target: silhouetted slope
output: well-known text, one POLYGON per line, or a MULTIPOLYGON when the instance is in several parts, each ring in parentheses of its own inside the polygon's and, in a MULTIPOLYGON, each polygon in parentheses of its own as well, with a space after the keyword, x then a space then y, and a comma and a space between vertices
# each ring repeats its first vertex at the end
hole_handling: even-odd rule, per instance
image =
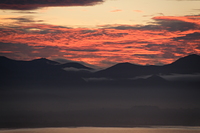
POLYGON ((141 78, 133 79, 125 80, 124 83, 125 85, 131 87, 129 86, 146 87, 161 86, 166 86, 164 87, 171 85, 171 82, 168 81, 161 77, 157 75, 151 75, 150 77, 146 78, 141 78))
POLYGON ((163 78, 157 75, 153 75, 145 79, 146 80, 152 82, 165 82, 167 81, 163 78))
POLYGON ((129 63, 120 63, 106 69, 102 70, 99 71, 94 74, 94 77, 101 77, 118 78, 131 78, 137 76, 145 75, 162 74, 169 74, 173 73, 182 74, 188 73, 189 74, 196 73, 200 73, 200 56, 198 55, 193 54, 179 59, 176 61, 170 64, 161 66, 150 65, 150 66, 137 65, 129 63))
POLYGON ((0 56, 0 60, 2 62, 6 62, 4 63, 11 61, 15 61, 4 56, 0 56))
POLYGON ((59 65, 61 64, 55 61, 49 60, 45 58, 41 58, 39 59, 35 59, 30 62, 38 63, 36 64, 41 65, 48 65, 46 64, 51 65, 59 65))
POLYGON ((43 58, 30 61, 17 61, 9 59, 5 57, 1 57, 0 59, 1 77, 1 84, 10 85, 14 84, 16 85, 20 85, 39 86, 52 86, 68 85, 80 83, 83 83, 84 81, 82 78, 74 74, 72 74, 64 70, 59 67, 59 63, 43 58))
POLYGON ((187 65, 185 66, 193 68, 196 67, 200 68, 197 66, 200 66, 200 56, 195 54, 191 54, 193 55, 189 55, 185 57, 183 57, 179 59, 172 63, 171 64, 184 67, 186 67, 182 65, 187 65))
POLYGON ((161 77, 157 73, 173 73, 182 67, 185 69, 197 69, 191 73, 196 73, 200 69, 196 66, 199 60, 198 56, 188 56, 192 58, 185 58, 178 60, 171 64, 162 66, 143 66, 126 63, 121 63, 96 73, 102 76, 113 77, 113 78, 117 77, 119 79, 99 78, 95 78, 99 81, 91 83, 85 83, 81 76, 75 72, 66 71, 61 68, 59 63, 50 61, 50 60, 43 58, 30 61, 18 61, 9 59, 5 57, 0 57, 0 99, 1 105, 0 114, 0 128, 20 128, 43 127, 90 126, 107 126, 111 127, 118 126, 122 127, 123 126, 144 126, 161 125, 200 126, 200 112, 199 105, 200 101, 199 92, 200 92, 199 88, 200 84, 189 83, 187 87, 186 84, 181 83, 176 86, 177 82, 170 83, 161 77), (132 78, 128 78, 137 75, 145 75, 147 74, 152 74, 147 78, 142 77, 132 78), (188 67, 186 64, 191 64, 194 63, 188 67), (197 57, 197 60, 191 61, 197 57), (62 87, 67 89, 58 89, 62 87))
POLYGON ((129 63, 120 63, 118 64, 117 64, 109 68, 96 72, 94 75, 98 77, 102 77, 117 78, 131 78, 136 76, 152 74, 157 74, 160 72, 156 70, 159 70, 160 66, 147 66, 137 65, 129 63))
POLYGON ((183 57, 170 64, 163 66, 164 70, 163 68, 163 73, 178 73, 183 74, 188 73, 186 74, 195 73, 200 73, 200 56, 195 54, 191 54, 193 55, 189 55, 185 57, 183 57))
POLYGON ((147 84, 151 83, 152 84, 157 84, 159 81, 161 85, 164 84, 164 80, 157 76, 157 78, 155 75, 164 74, 173 74, 171 73, 183 74, 187 73, 188 74, 200 73, 200 56, 194 54, 179 59, 171 64, 161 66, 157 66, 151 65, 149 66, 137 65, 129 63, 120 63, 106 69, 98 71, 99 72, 92 73, 86 70, 92 70, 92 68, 87 67, 81 64, 73 62, 69 63, 63 64, 43 58, 37 59, 30 61, 18 61, 6 58, 7 57, 0 57, 0 71, 1 73, 0 78, 2 82, 1 84, 10 84, 11 82, 17 84, 27 84, 48 85, 53 85, 57 86, 61 84, 64 85, 81 83, 86 82, 82 79, 85 78, 98 77, 96 78, 102 77, 114 79, 118 79, 117 81, 99 81, 104 85, 110 84, 112 82, 112 84, 119 84, 123 85, 128 84, 132 85, 138 82, 138 84, 145 82, 147 84), (142 76, 144 75, 154 75, 154 76, 148 79, 142 79, 133 81, 129 79, 138 76, 142 76), (80 71, 70 71, 70 69, 67 71, 64 70, 64 68, 73 68, 82 70, 80 71))
POLYGON ((146 80, 142 83, 144 84, 145 82, 145 84, 154 85, 167 86, 165 85, 169 84, 169 81, 168 81, 161 77, 157 75, 153 75, 149 77, 145 79, 146 80))
POLYGON ((9 79, 9 78, 14 76, 15 75, 18 68, 22 66, 23 67, 23 65, 20 65, 24 62, 26 61, 19 61, 13 60, 3 56, 0 56, 0 70, 1 74, 0 75, 1 79, 9 79))
POLYGON ((117 64, 113 66, 103 70, 99 71, 95 73, 95 76, 100 77, 106 77, 117 78, 130 77, 135 76, 138 69, 141 69, 142 66, 136 65, 129 63, 120 63, 118 64, 117 64))
POLYGON ((63 68, 70 68, 73 67, 71 68, 82 69, 93 70, 93 69, 85 66, 79 63, 73 62, 68 62, 70 63, 61 64, 60 67, 63 68))

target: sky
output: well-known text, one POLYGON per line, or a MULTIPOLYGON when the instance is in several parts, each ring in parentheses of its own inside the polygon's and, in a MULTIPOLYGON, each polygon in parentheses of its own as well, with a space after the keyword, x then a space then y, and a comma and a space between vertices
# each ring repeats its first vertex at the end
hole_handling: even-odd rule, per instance
POLYGON ((30 60, 43 57, 49 59, 64 59, 72 61, 82 62, 101 67, 108 67, 121 62, 127 62, 144 65, 159 65, 168 64, 176 60, 181 57, 191 54, 200 54, 200 0, 36 0, 32 1, 26 0, 0 0, 0 56, 5 56, 12 59, 23 60, 30 60))

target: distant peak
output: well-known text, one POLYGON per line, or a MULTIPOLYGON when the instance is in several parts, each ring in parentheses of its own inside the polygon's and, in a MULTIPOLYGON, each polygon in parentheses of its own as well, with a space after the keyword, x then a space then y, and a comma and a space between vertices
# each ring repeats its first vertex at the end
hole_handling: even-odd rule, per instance
POLYGON ((79 68, 88 69, 92 70, 92 68, 87 67, 79 63, 75 62, 70 62, 68 63, 67 63, 60 65, 64 68, 69 67, 79 68))
POLYGON ((11 60, 13 61, 13 59, 8 58, 4 56, 0 56, 0 60, 3 61, 8 60, 12 61, 11 60))
POLYGON ((148 76, 147 80, 155 81, 159 81, 157 82, 162 81, 167 81, 165 79, 157 75, 153 75, 149 77, 148 76))
POLYGON ((124 62, 122 63, 115 64, 118 65, 134 65, 128 62, 124 62))
POLYGON ((127 62, 123 62, 125 63, 119 63, 113 66, 114 67, 128 67, 141 66, 141 65, 134 64, 127 62))
POLYGON ((185 57, 190 57, 199 58, 200 56, 196 54, 191 54, 185 57))
POLYGON ((198 61, 196 62, 200 61, 200 56, 196 54, 193 54, 180 58, 176 61, 174 63, 181 62, 190 63, 188 62, 192 62, 196 61, 194 62, 198 61))
POLYGON ((32 60, 34 62, 46 62, 50 61, 45 58, 40 58, 32 60))
POLYGON ((179 59, 186 58, 190 58, 192 59, 195 58, 193 59, 200 58, 200 56, 196 54, 191 54, 189 55, 181 58, 179 59))
POLYGON ((37 58, 39 59, 35 59, 32 61, 43 60, 49 60, 45 58, 37 58))
POLYGON ((0 58, 7 58, 4 56, 0 56, 0 58))
POLYGON ((50 64, 55 65, 59 65, 60 63, 46 59, 47 58, 38 58, 40 59, 35 59, 31 61, 34 62, 38 62, 50 64))
POLYGON ((155 75, 152 75, 146 79, 154 78, 155 79, 159 79, 157 78, 161 79, 162 77, 159 76, 154 74, 155 75))
POLYGON ((111 66, 111 68, 114 67, 125 67, 134 65, 128 62, 123 62, 125 63, 120 63, 116 64, 113 66, 111 66))

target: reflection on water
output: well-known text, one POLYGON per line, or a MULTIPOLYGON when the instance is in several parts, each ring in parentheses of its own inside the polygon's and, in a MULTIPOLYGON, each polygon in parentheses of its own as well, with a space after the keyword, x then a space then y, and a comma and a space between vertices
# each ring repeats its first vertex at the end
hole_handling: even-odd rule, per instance
POLYGON ((199 133, 200 131, 200 127, 158 127, 140 128, 114 128, 108 127, 110 128, 96 127, 79 127, 77 128, 43 128, 25 129, 5 129, 0 130, 0 133, 199 133))

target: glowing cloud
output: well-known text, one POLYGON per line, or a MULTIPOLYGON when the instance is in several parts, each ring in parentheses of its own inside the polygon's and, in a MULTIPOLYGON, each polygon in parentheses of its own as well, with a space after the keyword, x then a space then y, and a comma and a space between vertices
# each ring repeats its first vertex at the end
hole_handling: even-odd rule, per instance
POLYGON ((0 53, 13 53, 13 51, 0 51, 0 53))
POLYGON ((152 18, 152 19, 157 20, 166 20, 173 21, 171 20, 180 21, 191 23, 193 23, 199 25, 200 25, 200 20, 199 22, 200 18, 200 14, 198 17, 198 15, 196 16, 157 16, 152 18))
POLYGON ((157 22, 155 25, 147 25, 143 26, 133 25, 102 25, 101 28, 73 28, 41 24, 35 24, 23 26, 7 27, 1 28, 0 35, 0 48, 3 47, 1 55, 6 54, 13 58, 32 59, 36 57, 59 58, 64 58, 76 61, 82 61, 91 64, 106 67, 112 64, 122 62, 129 62, 139 64, 167 64, 179 58, 193 53, 196 54, 200 54, 200 50, 199 46, 200 42, 200 37, 199 19, 195 19, 188 16, 184 17, 153 17, 157 22), (180 27, 173 30, 169 30, 169 27, 172 28, 180 21, 185 23, 178 26, 180 27), (158 20, 165 20, 169 21, 167 24, 163 22, 157 21, 158 20), (187 26, 191 24, 195 24, 195 28, 187 26), (7 51, 14 51, 12 52, 7 51))

